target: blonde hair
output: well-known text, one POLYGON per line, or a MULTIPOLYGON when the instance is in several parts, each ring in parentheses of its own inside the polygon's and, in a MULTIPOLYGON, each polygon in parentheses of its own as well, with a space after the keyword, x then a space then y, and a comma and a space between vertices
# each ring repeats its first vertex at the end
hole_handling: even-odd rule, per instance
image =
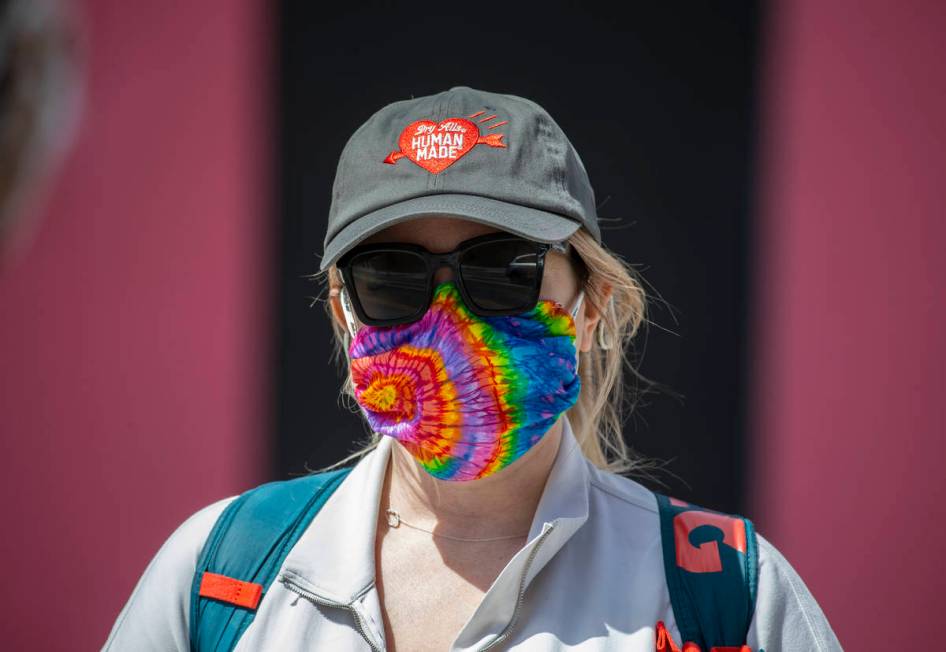
MULTIPOLYGON (((627 444, 623 435, 624 408, 630 397, 631 412, 646 390, 636 386, 628 398, 625 386, 624 370, 629 369, 636 381, 652 386, 657 384, 641 376, 628 352, 634 339, 646 324, 646 294, 638 272, 622 258, 597 242, 583 226, 568 239, 586 269, 582 282, 586 300, 601 314, 590 351, 580 353, 579 369, 581 388, 577 402, 566 413, 576 438, 585 456, 600 469, 619 474, 653 477, 650 472, 660 464, 660 460, 638 456, 627 444), (610 286, 611 296, 605 306, 605 295, 610 286)), ((348 366, 349 331, 333 317, 330 301, 324 301, 334 335, 333 361, 343 370, 345 380, 339 394, 339 402, 355 413, 359 411, 348 366)), ((334 469, 371 452, 381 440, 382 435, 371 431, 369 441, 361 442, 362 447, 330 466, 309 471, 316 472, 334 469)), ((328 278, 329 289, 342 287, 342 278, 334 264, 310 276, 311 280, 323 281, 328 278)))

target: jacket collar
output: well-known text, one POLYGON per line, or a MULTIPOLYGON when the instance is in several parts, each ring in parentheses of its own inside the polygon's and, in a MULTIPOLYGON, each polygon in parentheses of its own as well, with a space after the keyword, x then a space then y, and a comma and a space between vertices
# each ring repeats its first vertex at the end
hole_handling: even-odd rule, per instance
MULTIPOLYGON (((394 439, 383 435, 377 446, 360 460, 331 496, 287 556, 283 568, 293 581, 304 584, 308 590, 329 601, 349 605, 371 588, 375 579, 375 539, 381 492, 394 439)), ((588 518, 589 510, 590 463, 584 455, 564 414, 562 435, 558 451, 532 521, 526 545, 513 559, 494 584, 497 593, 508 596, 513 584, 518 592, 519 572, 531 548, 537 544, 548 525, 555 525, 542 544, 542 551, 532 561, 525 581, 526 585, 588 518), (495 586, 504 583, 509 586, 495 586)))

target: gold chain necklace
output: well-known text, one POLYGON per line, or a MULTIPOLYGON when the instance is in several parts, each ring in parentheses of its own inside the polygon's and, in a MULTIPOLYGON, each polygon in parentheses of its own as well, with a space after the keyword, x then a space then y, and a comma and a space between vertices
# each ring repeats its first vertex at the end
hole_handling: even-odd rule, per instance
POLYGON ((461 541, 490 541, 522 538, 528 535, 518 535, 497 537, 481 538, 463 538, 440 534, 435 533, 430 530, 424 529, 410 524, 402 520, 397 511, 390 508, 386 510, 387 516, 387 523, 392 528, 396 528, 402 524, 411 528, 428 533, 434 536, 461 541))

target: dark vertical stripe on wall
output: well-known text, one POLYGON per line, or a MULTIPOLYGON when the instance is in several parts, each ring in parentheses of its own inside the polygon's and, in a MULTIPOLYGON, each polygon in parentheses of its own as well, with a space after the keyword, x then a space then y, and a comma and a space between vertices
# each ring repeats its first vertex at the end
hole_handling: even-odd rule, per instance
POLYGON ((500 11, 459 12, 441 5, 434 11, 378 6, 323 4, 284 1, 281 18, 281 152, 282 250, 276 475, 282 478, 344 457, 366 433, 360 417, 339 407, 337 400, 341 377, 330 364, 330 329, 321 303, 308 307, 319 289, 301 277, 318 269, 337 158, 351 133, 384 104, 461 85, 524 96, 541 104, 563 128, 581 154, 595 188, 606 245, 637 266, 653 291, 650 318, 655 322, 641 339, 643 375, 676 391, 649 393, 626 422, 626 438, 642 454, 673 460, 661 476, 672 494, 720 509, 741 511, 744 426, 748 214, 755 97, 756 34, 759 10, 754 1, 665 7, 640 4, 623 10, 622 16, 586 5, 559 7, 546 3, 538 10, 507 5, 500 11))

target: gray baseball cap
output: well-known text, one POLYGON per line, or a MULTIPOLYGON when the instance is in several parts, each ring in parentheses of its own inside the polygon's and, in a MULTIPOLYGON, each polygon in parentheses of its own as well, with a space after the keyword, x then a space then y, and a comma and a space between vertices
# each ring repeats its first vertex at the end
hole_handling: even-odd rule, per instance
POLYGON ((338 162, 320 269, 324 270, 363 239, 392 224, 427 215, 448 215, 483 223, 539 242, 562 242, 583 225, 600 244, 601 239, 593 191, 582 160, 560 127, 540 105, 523 97, 457 86, 436 94, 393 102, 373 114, 348 140, 338 162))

